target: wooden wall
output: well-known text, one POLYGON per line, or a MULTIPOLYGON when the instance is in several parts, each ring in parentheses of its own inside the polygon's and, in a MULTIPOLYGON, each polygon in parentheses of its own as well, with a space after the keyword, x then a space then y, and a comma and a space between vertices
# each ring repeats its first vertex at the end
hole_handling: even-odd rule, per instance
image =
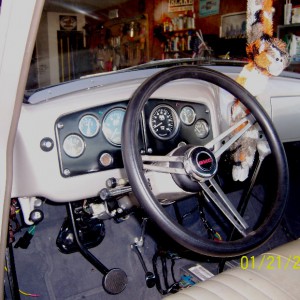
MULTIPOLYGON (((221 23, 221 16, 225 14, 246 11, 247 7, 247 0, 220 0, 220 9, 219 14, 206 17, 200 19, 199 12, 199 0, 194 0, 194 10, 196 14, 196 29, 201 29, 202 33, 206 35, 212 35, 219 36, 220 27, 221 23)), ((274 35, 276 35, 276 30, 277 26, 283 24, 283 15, 285 0, 273 0, 273 5, 275 9, 274 22, 274 35)), ((163 16, 163 12, 168 15, 167 9, 168 5, 168 0, 154 0, 154 15, 159 15, 163 16)), ((160 58, 161 53, 160 49, 160 45, 155 39, 152 44, 153 51, 152 52, 154 58, 160 58)), ((292 0, 293 5, 300 4, 300 0, 292 0)), ((154 19, 154 26, 159 21, 154 19)), ((147 6, 149 2, 153 3, 151 1, 147 1, 147 6)))
MULTIPOLYGON (((122 18, 131 17, 136 14, 142 14, 146 12, 148 15, 149 24, 148 28, 149 32, 149 45, 150 59, 161 59, 162 53, 162 46, 160 41, 154 37, 154 32, 157 25, 162 22, 162 18, 168 14, 168 0, 130 0, 119 9, 119 17, 122 18)), ((220 0, 220 9, 219 14, 202 18, 199 15, 199 0, 194 0, 194 9, 196 17, 195 23, 196 25, 196 29, 201 29, 202 33, 206 35, 212 35, 219 36, 221 20, 221 16, 225 14, 246 11, 247 4, 247 0, 220 0)), ((284 0, 273 0, 273 4, 275 8, 274 25, 274 34, 276 34, 276 29, 277 25, 283 24, 283 18, 284 0)), ((107 17, 108 11, 99 12, 100 21, 103 15, 107 17)), ((300 0, 292 0, 293 4, 299 4, 300 0)), ((114 7, 109 8, 113 9, 114 7)))
MULTIPOLYGON (((196 25, 197 29, 201 29, 204 34, 214 34, 219 35, 219 29, 221 22, 221 16, 224 14, 239 12, 246 11, 247 7, 247 0, 220 0, 220 11, 218 15, 209 16, 204 18, 199 18, 199 0, 195 0, 194 5, 196 16, 196 25)), ((274 21, 274 25, 275 33, 277 25, 283 24, 283 16, 284 6, 285 0, 273 0, 273 4, 275 9, 274 21)), ((154 9, 160 8, 158 9, 163 13, 163 7, 165 8, 165 12, 167 15, 167 7, 168 1, 166 0, 162 1, 158 0, 154 0, 154 9), (166 5, 162 5, 163 2, 166 5)), ((300 0, 292 0, 293 5, 300 4, 300 0)), ((153 1, 147 1, 147 6, 149 2, 153 1)))
MULTIPOLYGON (((201 30, 203 34, 212 34, 219 35, 219 30, 221 22, 221 16, 224 14, 239 12, 246 11, 246 5, 247 1, 245 0, 235 1, 237 0, 228 0, 224 1, 220 0, 220 13, 217 15, 210 16, 203 18, 198 17, 196 20, 196 28, 201 30)), ((195 10, 197 12, 199 12, 199 1, 196 1, 195 10)), ((199 13, 196 14, 199 16, 199 13)))

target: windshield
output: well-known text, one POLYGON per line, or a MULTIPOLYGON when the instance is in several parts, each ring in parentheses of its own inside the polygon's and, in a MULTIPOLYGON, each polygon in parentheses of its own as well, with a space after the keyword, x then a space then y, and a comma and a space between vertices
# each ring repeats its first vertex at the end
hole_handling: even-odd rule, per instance
MULTIPOLYGON (((181 1, 112 0, 108 1, 90 0, 78 0, 56 1, 46 0, 33 55, 27 86, 27 90, 40 88, 76 79, 88 75, 121 70, 138 66, 150 62, 152 67, 157 61, 164 60, 168 62, 184 58, 184 63, 215 64, 242 64, 246 62, 245 15, 247 1, 226 1, 226 6, 220 1, 193 0, 181 1)), ((274 34, 285 40, 289 45, 293 61, 287 69, 293 72, 299 72, 300 37, 296 35, 299 30, 295 23, 289 26, 282 26, 283 8, 278 1, 274 3, 277 16, 274 20, 274 34)))

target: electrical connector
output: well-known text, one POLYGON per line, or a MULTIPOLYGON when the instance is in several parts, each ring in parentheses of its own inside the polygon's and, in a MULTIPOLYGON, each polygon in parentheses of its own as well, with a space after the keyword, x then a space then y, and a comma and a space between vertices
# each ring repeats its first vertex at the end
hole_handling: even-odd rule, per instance
POLYGON ((14 248, 18 248, 19 247, 23 249, 27 249, 30 243, 30 242, 34 235, 35 231, 35 226, 31 226, 29 230, 25 232, 25 233, 22 238, 21 236, 20 238, 16 243, 14 247, 14 248))

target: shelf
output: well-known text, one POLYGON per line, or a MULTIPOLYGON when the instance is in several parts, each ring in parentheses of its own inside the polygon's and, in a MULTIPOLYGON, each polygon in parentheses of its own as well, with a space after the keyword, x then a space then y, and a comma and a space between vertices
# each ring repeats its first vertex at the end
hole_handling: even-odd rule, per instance
POLYGON ((296 23, 294 24, 282 25, 278 25, 277 28, 277 37, 279 38, 283 38, 284 35, 293 32, 291 33, 295 33, 299 32, 298 34, 300 35, 300 23, 296 23))
POLYGON ((287 68, 286 67, 285 71, 288 71, 300 73, 300 62, 292 61, 294 62, 291 62, 287 68))
POLYGON ((194 51, 192 50, 178 50, 174 51, 164 51, 164 53, 172 54, 173 53, 191 53, 194 51))
POLYGON ((166 40, 165 39, 164 46, 164 50, 163 52, 167 55, 177 54, 181 56, 185 56, 188 54, 192 54, 194 48, 195 40, 195 29, 186 29, 188 28, 180 30, 168 31, 164 32, 163 34, 166 40))
POLYGON ((176 30, 170 31, 166 31, 162 33, 165 35, 169 35, 179 33, 186 33, 190 31, 193 32, 195 32, 195 29, 191 28, 189 29, 176 30))
POLYGON ((300 27, 300 23, 295 23, 293 24, 283 25, 279 25, 276 27, 281 29, 282 28, 287 28, 300 27))

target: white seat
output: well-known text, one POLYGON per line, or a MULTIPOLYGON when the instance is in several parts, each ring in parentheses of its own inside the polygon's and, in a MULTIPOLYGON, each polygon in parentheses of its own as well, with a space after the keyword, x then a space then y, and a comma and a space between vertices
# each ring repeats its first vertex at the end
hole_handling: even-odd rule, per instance
POLYGON ((276 248, 257 257, 253 260, 249 259, 249 265, 243 264, 244 269, 236 268, 228 270, 204 282, 200 283, 188 288, 184 289, 177 293, 163 298, 166 300, 189 300, 196 299, 215 300, 226 299, 231 300, 252 299, 259 300, 266 299, 279 300, 300 299, 300 239, 276 248), (254 268, 252 263, 254 260, 254 268))

